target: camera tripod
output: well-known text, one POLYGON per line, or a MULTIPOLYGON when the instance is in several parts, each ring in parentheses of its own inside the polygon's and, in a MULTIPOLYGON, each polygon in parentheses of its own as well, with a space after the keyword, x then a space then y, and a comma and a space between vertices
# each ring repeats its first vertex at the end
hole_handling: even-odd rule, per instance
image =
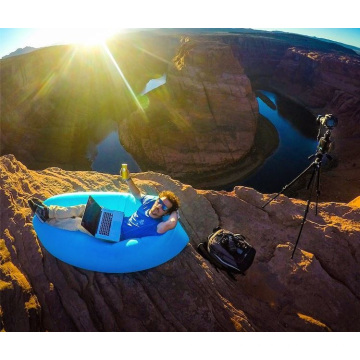
POLYGON ((330 149, 331 143, 330 136, 332 131, 327 130, 326 134, 319 140, 320 135, 317 136, 319 141, 318 145, 317 152, 309 157, 308 160, 315 158, 315 159, 307 168, 288 184, 283 187, 282 190, 273 197, 262 206, 262 209, 275 199, 298 180, 303 176, 312 168, 312 174, 308 183, 306 189, 309 189, 314 179, 316 178, 311 188, 304 215, 301 224, 300 230, 292 253, 291 258, 293 258, 296 249, 301 235, 304 224, 305 224, 310 205, 312 194, 316 185, 316 197, 315 214, 317 215, 318 206, 318 202, 320 194, 320 171, 322 163, 323 157, 325 154, 329 160, 332 160, 332 157, 325 153, 330 149))

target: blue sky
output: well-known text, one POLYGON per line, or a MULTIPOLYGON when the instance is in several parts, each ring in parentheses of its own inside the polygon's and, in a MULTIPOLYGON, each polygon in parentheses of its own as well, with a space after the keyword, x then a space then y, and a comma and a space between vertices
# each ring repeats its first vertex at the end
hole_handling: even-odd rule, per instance
MULTIPOLYGON (((9 54, 17 49, 27 46, 37 47, 50 46, 57 43, 86 42, 110 35, 123 30, 120 28, 114 28, 110 29, 102 28, 49 28, 28 29, 18 28, 0 28, 0 57, 9 54)), ((328 39, 359 47, 360 49, 360 28, 342 28, 331 29, 318 28, 265 28, 261 30, 278 30, 296 33, 328 39)))
POLYGON ((63 44, 75 42, 86 43, 97 39, 101 40, 101 36, 104 38, 122 29, 90 28, 0 28, 0 58, 14 51, 19 48, 29 46, 37 48, 49 46, 57 44, 63 44))
POLYGON ((354 46, 360 48, 360 28, 277 28, 279 29, 273 28, 263 30, 279 30, 289 32, 298 33, 304 35, 313 36, 326 39, 337 41, 346 44, 354 46))
POLYGON ((332 4, 321 1, 303 0, 295 5, 287 0, 259 0, 251 2, 245 2, 230 0, 213 1, 179 0, 138 0, 134 1, 118 0, 15 0, 3 3, 0 18, 0 58, 21 47, 30 46, 37 47, 48 46, 58 43, 82 42, 103 37, 108 34, 124 28, 246 28, 288 31, 332 40, 355 46, 360 47, 360 29, 355 27, 360 25, 359 14, 353 0, 344 0, 332 4))

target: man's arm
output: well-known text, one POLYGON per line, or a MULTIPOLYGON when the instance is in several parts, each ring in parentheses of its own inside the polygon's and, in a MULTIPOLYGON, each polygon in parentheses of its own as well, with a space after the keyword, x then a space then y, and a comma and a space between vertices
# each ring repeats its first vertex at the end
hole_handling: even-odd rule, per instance
POLYGON ((132 179, 129 172, 129 177, 124 181, 126 182, 128 186, 130 191, 135 198, 137 199, 141 199, 142 194, 140 190, 135 184, 132 179))
POLYGON ((177 211, 173 211, 170 215, 168 220, 162 222, 157 225, 157 233, 162 234, 172 229, 174 229, 177 224, 178 220, 178 215, 177 211))

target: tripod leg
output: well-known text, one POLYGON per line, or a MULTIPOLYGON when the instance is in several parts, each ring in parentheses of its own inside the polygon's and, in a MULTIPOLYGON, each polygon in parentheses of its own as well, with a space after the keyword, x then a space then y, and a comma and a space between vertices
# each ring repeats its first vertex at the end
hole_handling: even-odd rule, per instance
POLYGON ((312 174, 308 183, 306 189, 309 189, 314 177, 316 170, 316 164, 314 164, 314 166, 312 174))
MULTIPOLYGON (((314 162, 311 164, 301 173, 294 179, 288 184, 283 187, 281 191, 274 196, 274 197, 269 200, 261 207, 262 209, 266 206, 272 201, 285 191, 288 188, 293 184, 302 176, 313 166, 315 166, 315 164, 314 162)), ((311 179, 310 182, 312 179, 311 177, 311 179)), ((313 178, 313 175, 312 176, 313 178)))
POLYGON ((317 175, 316 190, 316 206, 315 215, 319 214, 318 213, 318 204, 320 193, 320 172, 321 168, 319 164, 317 171, 317 175))
MULTIPOLYGON (((304 216, 302 221, 300 230, 295 244, 294 249, 292 253, 291 258, 293 258, 298 243, 302 232, 303 227, 306 221, 306 218, 308 213, 312 195, 315 185, 315 181, 310 192, 309 199, 308 199, 305 211, 304 216)), ((317 167, 314 167, 314 171, 312 175, 311 179, 308 185, 309 186, 310 186, 310 182, 313 180, 314 174, 318 169, 317 167)))

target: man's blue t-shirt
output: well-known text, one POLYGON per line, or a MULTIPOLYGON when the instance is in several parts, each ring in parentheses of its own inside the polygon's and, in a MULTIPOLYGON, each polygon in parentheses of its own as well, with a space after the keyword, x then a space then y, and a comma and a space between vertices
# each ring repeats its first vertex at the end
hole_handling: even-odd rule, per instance
POLYGON ((157 233, 157 225, 163 221, 162 218, 156 219, 150 218, 149 211, 155 202, 157 198, 156 196, 144 195, 146 196, 142 196, 140 200, 142 204, 136 212, 129 217, 124 217, 122 225, 121 235, 120 240, 125 240, 131 238, 136 238, 148 236, 161 235, 157 233))

